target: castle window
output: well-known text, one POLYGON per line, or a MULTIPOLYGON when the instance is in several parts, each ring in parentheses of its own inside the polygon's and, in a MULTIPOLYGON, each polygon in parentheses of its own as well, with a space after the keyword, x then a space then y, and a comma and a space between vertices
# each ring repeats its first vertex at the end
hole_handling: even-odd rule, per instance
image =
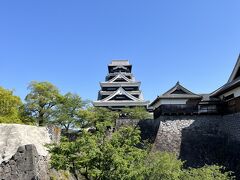
POLYGON ((225 97, 224 98, 225 101, 228 101, 234 98, 234 94, 231 94, 225 97))

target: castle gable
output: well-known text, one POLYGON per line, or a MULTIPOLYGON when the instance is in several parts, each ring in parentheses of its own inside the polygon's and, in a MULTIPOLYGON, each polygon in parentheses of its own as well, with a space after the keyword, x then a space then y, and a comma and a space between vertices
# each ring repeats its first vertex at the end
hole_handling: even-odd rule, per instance
POLYGON ((237 61, 237 62, 235 66, 229 79, 228 82, 229 83, 235 80, 240 77, 240 54, 237 61))
POLYGON ((129 93, 125 91, 121 86, 119 89, 112 94, 106 98, 101 101, 108 101, 119 100, 123 100, 127 101, 125 100, 130 101, 128 100, 133 101, 139 101, 139 99, 133 96, 129 93))
POLYGON ((109 82, 131 82, 131 80, 127 78, 127 77, 120 73, 121 74, 116 75, 115 77, 108 81, 109 82))

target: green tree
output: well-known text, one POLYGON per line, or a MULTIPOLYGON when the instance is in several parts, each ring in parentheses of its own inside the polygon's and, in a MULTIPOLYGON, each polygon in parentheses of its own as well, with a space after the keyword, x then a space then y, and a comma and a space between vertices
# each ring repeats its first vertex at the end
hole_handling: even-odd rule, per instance
POLYGON ((48 82, 37 82, 33 81, 35 82, 31 82, 28 88, 30 92, 26 97, 25 99, 26 103, 26 111, 28 111, 31 115, 35 119, 39 126, 42 126, 46 124, 50 120, 55 107, 59 102, 61 99, 61 95, 60 97, 59 91, 54 85, 48 82))
POLYGON ((67 134, 70 128, 75 128, 76 126, 83 127, 85 126, 85 122, 87 121, 83 121, 79 115, 79 111, 83 108, 84 104, 84 103, 78 94, 66 93, 62 98, 60 103, 56 105, 56 110, 55 110, 53 123, 54 123, 62 127, 67 134))
POLYGON ((22 123, 21 119, 20 121, 20 116, 19 109, 22 104, 22 103, 19 97, 14 95, 12 91, 5 89, 2 87, 0 87, 0 123, 22 123))
POLYGON ((144 173, 144 177, 145 179, 154 180, 176 180, 180 179, 181 176, 183 176, 183 170, 182 172, 183 162, 179 160, 178 161, 175 154, 168 153, 164 152, 150 152, 147 157, 144 165, 146 169, 144 173))
POLYGON ((138 119, 142 120, 147 119, 152 119, 152 115, 145 109, 147 108, 141 107, 136 107, 132 108, 125 108, 121 110, 123 111, 120 111, 121 114, 129 118, 134 119, 138 119))
POLYGON ((175 155, 169 153, 155 152, 151 152, 149 148, 141 145, 139 149, 140 141, 140 133, 139 129, 130 127, 122 127, 117 131, 109 135, 107 127, 103 128, 102 122, 96 125, 100 126, 99 131, 92 133, 85 131, 82 134, 76 141, 69 141, 68 139, 64 138, 60 144, 48 146, 51 153, 51 165, 58 170, 67 170, 74 174, 76 178, 83 176, 87 179, 94 179, 116 180, 120 179, 133 180, 143 180, 147 179, 154 180, 180 180, 205 179, 209 180, 222 179, 224 180, 231 179, 230 174, 221 172, 221 167, 216 166, 212 166, 196 169, 183 169, 183 162, 177 159, 175 155))
POLYGON ((36 125, 36 122, 34 118, 31 113, 31 112, 28 111, 25 104, 24 104, 19 107, 20 119, 21 120, 23 124, 34 125, 36 125))
POLYGON ((180 179, 183 180, 193 180, 191 179, 198 180, 231 180, 235 179, 231 174, 230 172, 224 172, 224 168, 219 166, 213 165, 211 166, 205 166, 201 168, 192 168, 182 171, 184 172, 180 179))
MULTIPOLYGON (((139 130, 125 127, 116 132, 112 134, 111 139, 109 136, 107 127, 103 128, 99 128, 100 130, 95 132, 94 134, 84 131, 80 137, 76 141, 72 142, 64 138, 60 144, 50 147, 51 157, 51 163, 54 168, 59 169, 68 170, 72 173, 77 177, 79 173, 87 179, 125 179, 133 177, 137 177, 138 172, 142 167, 141 161, 146 155, 145 150, 136 147, 140 140, 139 130)), ((98 126, 103 127, 102 123, 98 123, 98 126)))
POLYGON ((88 122, 89 126, 93 126, 96 127, 96 124, 100 122, 102 122, 107 125, 112 125, 119 116, 120 115, 116 112, 110 110, 106 108, 98 107, 88 107, 90 108, 80 110, 79 112, 79 116, 84 120, 88 122))

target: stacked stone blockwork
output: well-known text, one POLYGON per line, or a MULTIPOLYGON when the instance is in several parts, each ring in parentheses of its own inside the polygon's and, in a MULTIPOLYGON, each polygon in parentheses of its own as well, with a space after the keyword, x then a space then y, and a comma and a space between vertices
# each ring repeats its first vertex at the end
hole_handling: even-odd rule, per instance
POLYGON ((60 134, 61 132, 59 128, 53 126, 45 127, 39 127, 27 125, 13 124, 0 124, 0 180, 33 180, 37 179, 44 180, 50 180, 49 172, 50 174, 49 155, 47 149, 45 145, 52 143, 58 143, 60 138, 60 134))
POLYGON ((48 156, 43 156, 39 155, 36 149, 35 145, 31 144, 30 145, 20 146, 17 151, 11 159, 7 161, 0 164, 0 179, 3 180, 36 180, 34 179, 48 180, 49 178, 48 156))

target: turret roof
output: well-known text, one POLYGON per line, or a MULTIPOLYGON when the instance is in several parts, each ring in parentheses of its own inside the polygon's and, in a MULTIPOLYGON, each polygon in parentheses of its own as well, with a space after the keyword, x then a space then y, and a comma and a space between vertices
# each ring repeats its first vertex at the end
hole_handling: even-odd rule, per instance
POLYGON ((111 66, 125 66, 128 65, 126 66, 130 65, 129 61, 127 60, 112 60, 110 64, 108 65, 111 66))

